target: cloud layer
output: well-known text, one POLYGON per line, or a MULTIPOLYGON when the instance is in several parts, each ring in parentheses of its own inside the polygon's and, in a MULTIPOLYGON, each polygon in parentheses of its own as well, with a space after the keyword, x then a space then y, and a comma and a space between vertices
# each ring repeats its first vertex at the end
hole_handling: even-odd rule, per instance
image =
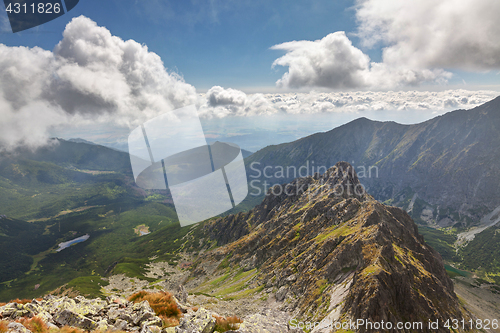
POLYGON ((321 92, 299 93, 267 94, 249 94, 233 89, 227 89, 217 86, 212 88, 205 94, 201 96, 199 112, 205 118, 222 118, 228 116, 246 116, 284 114, 348 113, 356 113, 363 117, 363 112, 374 111, 401 111, 405 110, 426 111, 431 111, 437 114, 456 109, 469 109, 484 103, 498 96, 499 92, 491 91, 448 90, 440 92, 418 91, 400 91, 376 92, 368 91, 346 92, 321 92), (224 96, 224 103, 213 105, 214 96, 224 96))
POLYGON ((63 34, 63 38, 52 52, 38 48, 10 47, 0 44, 0 109, 2 113, 1 121, 0 142, 3 147, 11 148, 21 144, 33 147, 44 144, 51 128, 70 123, 74 125, 88 121, 112 122, 116 124, 130 126, 136 125, 156 115, 197 101, 196 89, 187 83, 178 75, 167 71, 158 55, 148 51, 147 47, 131 40, 124 41, 86 17, 81 16, 72 20, 67 26, 63 34))
POLYGON ((338 89, 347 88, 374 89, 378 90, 391 89, 428 83, 444 84, 453 75, 448 71, 458 69, 463 70, 482 71, 500 68, 500 26, 497 21, 500 16, 500 3, 496 0, 445 0, 437 2, 430 0, 413 1, 401 0, 357 0, 356 17, 359 24, 357 35, 365 47, 382 47, 382 62, 372 62, 368 56, 353 45, 344 32, 335 32, 317 41, 293 41, 273 46, 271 49, 287 51, 285 55, 275 60, 273 66, 281 66, 288 67, 288 71, 276 83, 278 87, 292 88, 317 87, 338 89))

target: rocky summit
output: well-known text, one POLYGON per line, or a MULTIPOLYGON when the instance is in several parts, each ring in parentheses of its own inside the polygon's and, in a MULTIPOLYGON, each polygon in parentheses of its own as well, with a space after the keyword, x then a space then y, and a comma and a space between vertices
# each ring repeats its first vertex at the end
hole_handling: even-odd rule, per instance
MULTIPOLYGON (((214 220, 204 226, 206 233, 221 246, 202 254, 194 264, 193 276, 212 276, 235 269, 256 272, 253 286, 273 296, 280 310, 291 313, 296 322, 305 321, 320 323, 312 332, 330 332, 334 323, 361 320, 376 322, 421 322, 423 326, 420 331, 450 331, 444 326, 449 319, 470 319, 470 314, 463 309, 454 293, 452 281, 447 275, 440 255, 425 243, 413 221, 405 211, 381 204, 364 191, 352 166, 345 162, 339 162, 324 174, 295 179, 290 183, 270 188, 263 202, 250 211, 214 220), (429 321, 439 322, 438 330, 428 328, 429 321)), ((365 327, 357 327, 355 331, 371 331, 365 327)), ((190 282, 188 288, 196 288, 196 282, 190 282)), ((386 331, 405 331, 396 329, 386 331)))

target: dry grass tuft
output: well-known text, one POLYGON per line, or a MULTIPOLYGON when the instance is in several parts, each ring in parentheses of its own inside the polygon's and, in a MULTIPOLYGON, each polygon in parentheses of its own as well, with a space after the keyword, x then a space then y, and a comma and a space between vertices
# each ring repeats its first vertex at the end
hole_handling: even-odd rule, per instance
POLYGON ((243 320, 236 316, 226 317, 226 318, 219 316, 214 316, 215 320, 216 318, 216 323, 214 331, 223 332, 225 332, 231 330, 236 330, 239 328, 239 324, 244 322, 243 321, 243 320))
POLYGON ((12 300, 7 303, 27 304, 32 302, 32 300, 30 299, 14 299, 16 300, 12 300))
POLYGON ((87 333, 83 330, 78 328, 68 326, 64 326, 57 332, 60 333, 87 333))
POLYGON ((179 319, 182 315, 181 311, 178 307, 172 295, 172 294, 163 291, 151 293, 145 291, 141 291, 134 294, 129 297, 128 300, 137 303, 146 300, 154 311, 164 322, 164 327, 170 327, 179 325, 179 319))
POLYGON ((163 327, 165 328, 178 326, 179 324, 179 320, 178 318, 174 318, 170 317, 171 318, 162 315, 158 316, 162 319, 163 323, 163 327))
POLYGON ((8 326, 7 328, 8 323, 5 321, 0 321, 0 333, 6 333, 8 330, 8 326))
POLYGON ((44 322, 42 318, 35 316, 35 317, 28 319, 30 318, 22 318, 18 320, 18 321, 30 331, 34 333, 48 333, 49 329, 45 322, 44 322))
POLYGON ((146 291, 140 291, 136 293, 135 293, 130 296, 129 295, 128 301, 130 301, 136 303, 140 302, 145 299, 143 298, 145 297, 149 294, 151 294, 146 291))

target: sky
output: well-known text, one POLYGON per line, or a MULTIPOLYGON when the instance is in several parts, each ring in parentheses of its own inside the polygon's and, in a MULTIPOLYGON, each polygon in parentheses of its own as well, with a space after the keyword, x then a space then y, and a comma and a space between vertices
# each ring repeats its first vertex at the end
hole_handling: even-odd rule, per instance
POLYGON ((0 9, 0 124, 4 129, 0 134, 0 145, 7 150, 21 145, 36 147, 45 143, 50 136, 79 137, 110 144, 125 141, 127 131, 162 113, 191 104, 197 105, 203 125, 213 139, 239 140, 247 149, 256 150, 268 144, 282 142, 334 127, 364 115, 371 119, 415 123, 455 109, 475 107, 497 96, 500 89, 500 26, 496 23, 500 13, 500 2, 493 0, 443 0, 439 1, 375 0, 306 1, 246 0, 81 0, 72 11, 46 24, 15 34, 11 32, 5 9, 0 9))

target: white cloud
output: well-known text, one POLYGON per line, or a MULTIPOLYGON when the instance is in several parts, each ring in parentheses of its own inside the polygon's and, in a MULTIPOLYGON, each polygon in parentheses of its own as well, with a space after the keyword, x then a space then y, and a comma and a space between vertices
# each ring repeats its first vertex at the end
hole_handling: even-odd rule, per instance
POLYGON ((247 97, 245 93, 241 91, 229 88, 230 89, 225 89, 219 86, 213 86, 206 94, 209 105, 213 107, 231 105, 243 105, 247 97))
POLYGON ((484 103, 498 96, 499 92, 489 91, 448 90, 440 92, 418 91, 402 91, 374 92, 370 91, 321 93, 317 92, 303 93, 269 94, 265 96, 272 102, 275 113, 284 112, 291 114, 309 114, 329 112, 334 113, 356 113, 362 116, 365 111, 401 111, 405 110, 426 111, 430 110, 436 113, 440 113, 456 109, 469 109, 484 103))
POLYGON ((349 88, 392 89, 397 87, 414 86, 424 82, 434 82, 445 83, 451 74, 441 69, 413 69, 402 66, 390 66, 385 63, 370 62, 370 58, 359 49, 354 47, 344 32, 334 32, 320 40, 312 41, 294 41, 276 45, 270 48, 276 50, 285 50, 287 53, 273 62, 273 67, 277 65, 288 67, 288 71, 276 83, 278 87, 294 88, 311 87, 332 88, 336 89, 349 88))
POLYGON ((89 121, 112 122, 119 125, 134 126, 151 117, 182 106, 195 103, 197 99, 195 88, 187 83, 177 74, 167 72, 159 56, 148 51, 147 47, 131 40, 124 41, 86 17, 81 16, 72 20, 67 26, 63 34, 63 38, 52 52, 38 48, 10 47, 0 44, 0 93, 1 119, 0 143, 3 147, 12 148, 21 143, 33 147, 45 144, 50 129, 60 125, 89 121))
POLYGON ((402 66, 415 69, 430 68, 438 68, 474 70, 487 70, 500 68, 500 26, 497 21, 500 16, 500 2, 496 0, 441 0, 437 2, 432 0, 409 1, 405 0, 358 0, 356 15, 359 22, 358 36, 362 38, 365 46, 372 46, 380 42, 385 47, 383 51, 383 62, 392 66, 402 66))
POLYGON ((328 35, 321 40, 311 41, 293 41, 273 46, 271 49, 278 50, 285 50, 287 53, 273 62, 273 67, 277 65, 290 67, 288 71, 277 83, 278 86, 290 87, 295 88, 306 86, 328 87, 335 88, 353 88, 367 85, 366 78, 369 68, 369 57, 360 50, 352 45, 351 41, 347 38, 344 32, 337 32, 328 35))
POLYGON ((270 114, 274 112, 269 101, 265 98, 263 94, 256 94, 248 95, 241 91, 229 88, 228 89, 218 86, 214 86, 205 94, 204 94, 199 102, 199 112, 201 116, 209 118, 213 117, 220 118, 228 116, 244 116, 270 114))

